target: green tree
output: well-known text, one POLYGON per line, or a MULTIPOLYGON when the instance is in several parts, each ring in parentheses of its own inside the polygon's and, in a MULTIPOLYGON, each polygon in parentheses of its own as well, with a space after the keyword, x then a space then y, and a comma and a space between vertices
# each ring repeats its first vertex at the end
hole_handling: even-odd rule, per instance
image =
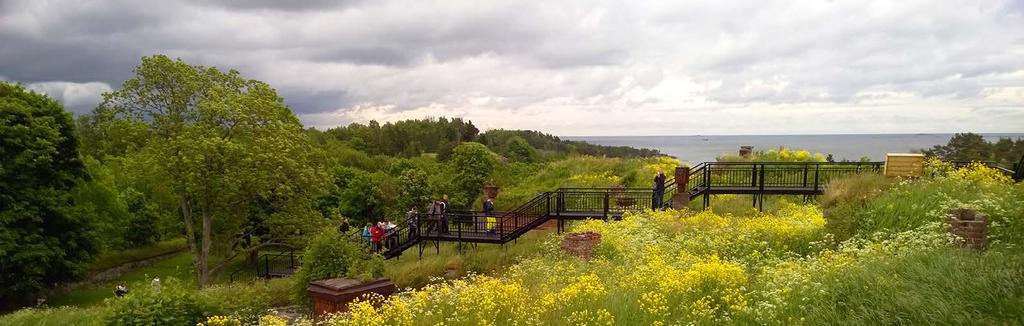
POLYGON ((340 167, 335 169, 334 176, 335 189, 320 199, 321 210, 335 210, 343 216, 350 218, 357 225, 378 219, 384 214, 385 202, 383 193, 371 174, 359 169, 347 167, 340 167))
POLYGON ((930 150, 923 151, 926 155, 935 156, 945 161, 987 161, 992 159, 990 152, 990 145, 981 135, 973 133, 956 133, 946 145, 936 145, 930 150))
POLYGON ((398 184, 399 188, 397 202, 400 204, 398 208, 404 211, 412 207, 417 207, 420 211, 431 200, 430 196, 427 173, 421 169, 414 167, 402 171, 398 177, 398 184))
POLYGON ((473 203, 482 190, 483 186, 489 179, 496 165, 495 154, 482 144, 474 142, 465 142, 454 148, 451 159, 447 163, 452 172, 452 180, 456 192, 451 200, 454 207, 467 207, 473 203))
POLYGON ((89 216, 81 212, 72 195, 72 191, 88 177, 78 152, 78 144, 71 115, 57 102, 43 95, 28 91, 19 85, 0 82, 0 309, 7 308, 26 303, 40 290, 55 283, 73 278, 83 272, 84 266, 98 250, 89 216))
POLYGON ((143 58, 133 78, 126 81, 119 90, 105 94, 100 110, 109 110, 116 119, 144 125, 150 137, 139 151, 133 154, 135 161, 151 166, 158 182, 176 198, 199 285, 208 285, 211 276, 226 266, 235 256, 257 250, 264 246, 285 242, 323 220, 311 201, 326 189, 327 178, 321 166, 322 156, 310 143, 297 119, 285 105, 274 89, 265 83, 245 78, 234 70, 223 72, 215 68, 199 66, 157 55, 143 58))
POLYGON ((505 150, 504 154, 510 159, 515 162, 534 163, 539 160, 539 156, 535 148, 530 145, 526 140, 518 136, 510 137, 504 146, 505 150))

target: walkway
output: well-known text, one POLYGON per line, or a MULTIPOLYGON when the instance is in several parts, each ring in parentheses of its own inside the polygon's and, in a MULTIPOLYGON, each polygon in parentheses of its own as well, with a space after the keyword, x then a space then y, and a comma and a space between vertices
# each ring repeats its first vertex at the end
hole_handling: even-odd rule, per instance
MULTIPOLYGON (((565 220, 597 219, 619 219, 624 212, 654 209, 653 190, 648 188, 561 188, 556 190, 542 193, 511 211, 496 214, 490 221, 479 212, 453 211, 446 215, 447 232, 441 231, 442 221, 441 216, 422 213, 416 216, 417 229, 403 223, 390 238, 391 248, 383 253, 386 258, 398 257, 407 249, 417 245, 421 256, 427 242, 436 247, 443 241, 504 244, 552 219, 557 221, 561 232, 565 220)), ((763 195, 820 195, 828 182, 839 177, 867 172, 876 173, 881 171, 883 162, 823 163, 727 163, 708 162, 692 167, 677 168, 674 180, 670 181, 663 198, 664 207, 684 207, 690 200, 703 196, 703 206, 709 205, 710 195, 721 194, 752 194, 755 207, 763 202, 763 195), (684 194, 676 195, 678 189, 686 189, 684 194)))

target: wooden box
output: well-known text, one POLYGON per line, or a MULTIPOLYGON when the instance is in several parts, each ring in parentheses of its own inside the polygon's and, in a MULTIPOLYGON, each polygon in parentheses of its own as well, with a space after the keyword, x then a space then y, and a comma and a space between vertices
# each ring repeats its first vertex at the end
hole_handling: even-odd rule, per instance
POLYGON ((396 286, 390 279, 383 278, 367 282, 362 282, 358 280, 342 278, 320 280, 311 282, 308 288, 308 292, 311 297, 313 305, 313 313, 314 317, 319 317, 331 313, 347 311, 349 303, 362 296, 369 293, 376 293, 386 297, 392 294, 396 291, 396 286))
POLYGON ((886 157, 884 172, 884 175, 888 177, 918 177, 923 175, 923 169, 925 157, 923 154, 913 154, 889 153, 886 157))

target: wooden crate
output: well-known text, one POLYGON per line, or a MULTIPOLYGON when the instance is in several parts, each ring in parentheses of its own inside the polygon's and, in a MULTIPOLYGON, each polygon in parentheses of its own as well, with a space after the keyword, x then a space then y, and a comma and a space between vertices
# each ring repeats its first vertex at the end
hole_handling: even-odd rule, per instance
POLYGON ((925 156, 920 154, 889 153, 886 157, 884 172, 884 175, 888 177, 919 177, 923 175, 923 171, 925 156))
POLYGON ((313 305, 313 315, 317 318, 326 314, 348 311, 348 304, 364 294, 371 293, 376 293, 386 297, 392 294, 396 291, 396 286, 390 279, 383 278, 367 282, 362 282, 358 280, 341 278, 336 278, 332 279, 320 280, 311 282, 307 290, 312 299, 313 305))

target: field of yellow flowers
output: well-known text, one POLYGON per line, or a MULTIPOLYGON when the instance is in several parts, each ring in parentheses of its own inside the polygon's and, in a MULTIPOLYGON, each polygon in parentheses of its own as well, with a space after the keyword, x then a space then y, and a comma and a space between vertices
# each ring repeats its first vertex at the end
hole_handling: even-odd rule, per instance
MULTIPOLYGON (((1013 244, 1000 244, 980 254, 954 248, 941 220, 926 221, 913 228, 860 234, 840 242, 826 231, 826 219, 817 205, 782 203, 774 213, 716 214, 712 210, 647 212, 626 216, 620 221, 587 221, 573 225, 572 232, 597 231, 603 238, 592 261, 563 256, 558 248, 560 237, 554 236, 545 242, 543 253, 518 263, 499 275, 475 275, 454 281, 440 282, 390 298, 367 298, 352 306, 351 312, 335 316, 325 323, 332 325, 526 325, 554 324, 597 325, 798 324, 871 323, 1014 323, 1023 319, 1024 285, 1021 279, 1022 261, 1013 244)), ((1021 193, 1021 188, 976 165, 973 171, 952 170, 935 179, 916 181, 925 184, 932 182, 966 182, 985 190, 979 182, 1021 193)), ((892 191, 911 191, 915 182, 905 182, 892 191)))

